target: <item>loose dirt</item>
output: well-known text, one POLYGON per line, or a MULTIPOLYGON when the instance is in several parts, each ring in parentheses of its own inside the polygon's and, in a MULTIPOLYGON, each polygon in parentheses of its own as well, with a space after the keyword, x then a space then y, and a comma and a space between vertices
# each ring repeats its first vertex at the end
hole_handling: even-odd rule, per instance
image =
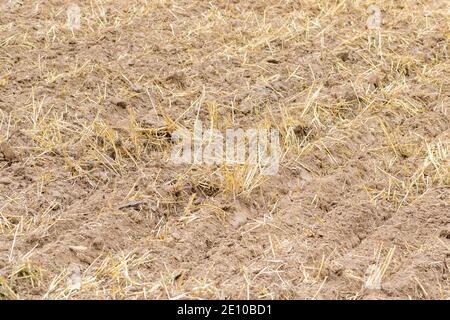
POLYGON ((379 29, 368 29, 368 1, 198 1, 194 0, 122 1, 116 0, 72 2, 80 6, 80 29, 66 27, 68 0, 45 1, 2 1, 0 12, 0 298, 7 299, 229 299, 450 299, 450 230, 450 108, 447 1, 377 1, 383 19, 379 29), (278 128, 283 155, 277 175, 264 176, 251 166, 173 164, 171 160, 172 133, 181 127, 192 131, 195 118, 223 132, 226 128, 278 128))

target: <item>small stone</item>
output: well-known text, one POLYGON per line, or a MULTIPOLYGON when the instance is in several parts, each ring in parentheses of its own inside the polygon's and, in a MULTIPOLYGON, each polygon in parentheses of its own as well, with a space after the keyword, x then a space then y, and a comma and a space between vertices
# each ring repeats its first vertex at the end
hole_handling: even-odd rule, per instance
POLYGON ((124 110, 127 106, 128 105, 127 102, 122 99, 117 97, 114 97, 110 99, 111 103, 121 108, 124 108, 124 110))
POLYGON ((100 237, 95 238, 92 242, 92 247, 97 250, 102 250, 104 246, 104 243, 102 238, 100 237))
POLYGON ((342 53, 338 53, 337 56, 339 58, 343 61, 345 62, 349 60, 350 60, 350 56, 348 52, 340 52, 342 53))
POLYGON ((278 64, 282 62, 278 59, 272 57, 267 59, 266 58, 266 62, 273 64, 278 64))
POLYGON ((246 214, 240 211, 236 211, 230 222, 232 226, 236 229, 237 229, 246 223, 248 218, 246 214))
POLYGON ((136 84, 132 84, 131 87, 132 91, 137 92, 135 93, 139 93, 143 92, 143 88, 140 85, 136 84))
POLYGON ((84 246, 69 246, 69 249, 76 252, 79 251, 86 251, 88 248, 84 246))
POLYGON ((17 156, 8 143, 4 142, 1 143, 0 144, 0 154, 2 154, 4 159, 9 162, 11 162, 17 159, 17 156))
POLYGON ((81 276, 81 271, 79 267, 80 266, 74 265, 76 264, 72 264, 68 267, 67 271, 69 275, 67 280, 67 284, 70 290, 80 290, 82 281, 81 276))

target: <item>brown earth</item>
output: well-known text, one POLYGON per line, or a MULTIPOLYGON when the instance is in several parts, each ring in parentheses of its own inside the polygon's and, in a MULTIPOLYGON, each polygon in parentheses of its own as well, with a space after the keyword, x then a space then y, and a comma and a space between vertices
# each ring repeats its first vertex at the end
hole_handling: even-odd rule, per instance
POLYGON ((121 299, 233 298, 238 299, 450 299, 450 234, 450 108, 447 1, 377 1, 383 17, 380 31, 367 29, 368 1, 189 1, 185 0, 121 1, 77 1, 82 13, 80 30, 70 30, 66 25, 68 0, 0 2, 0 298, 121 299), (196 117, 221 131, 227 128, 275 128, 280 130, 283 156, 277 176, 262 176, 250 166, 175 165, 170 159, 172 131, 182 127, 191 130, 196 117))

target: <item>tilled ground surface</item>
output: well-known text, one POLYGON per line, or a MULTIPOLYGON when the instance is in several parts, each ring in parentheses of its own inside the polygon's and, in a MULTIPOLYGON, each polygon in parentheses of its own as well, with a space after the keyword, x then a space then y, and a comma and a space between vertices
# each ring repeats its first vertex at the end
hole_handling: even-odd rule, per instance
POLYGON ((379 30, 367 28, 369 1, 162 1, 77 1, 81 14, 80 29, 66 27, 68 1, 45 1, 2 1, 0 13, 0 299, 41 298, 171 299, 182 298, 289 299, 293 298, 340 299, 448 299, 450 295, 450 193, 449 184, 450 108, 447 1, 377 1, 383 20, 379 30), (277 175, 263 176, 249 166, 175 164, 171 161, 172 133, 179 128, 192 129, 195 118, 223 132, 226 128, 278 128, 283 154, 277 175))

